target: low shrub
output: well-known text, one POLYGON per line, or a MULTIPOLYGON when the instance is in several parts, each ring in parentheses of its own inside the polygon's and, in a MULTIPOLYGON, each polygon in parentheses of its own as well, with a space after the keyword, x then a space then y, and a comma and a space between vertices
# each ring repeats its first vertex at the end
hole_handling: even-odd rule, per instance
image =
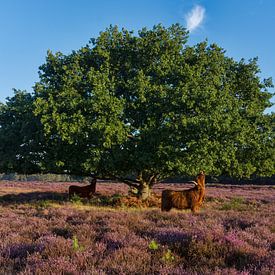
POLYGON ((221 207, 218 209, 226 211, 231 210, 240 211, 244 211, 248 210, 248 206, 244 199, 240 197, 237 197, 233 198, 228 202, 223 203, 221 207))

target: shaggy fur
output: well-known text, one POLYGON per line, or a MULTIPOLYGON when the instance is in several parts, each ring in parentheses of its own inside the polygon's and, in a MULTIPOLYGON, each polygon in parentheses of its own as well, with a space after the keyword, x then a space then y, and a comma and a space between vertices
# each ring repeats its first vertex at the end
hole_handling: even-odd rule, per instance
POLYGON ((195 182, 194 182, 196 186, 190 189, 181 191, 165 190, 162 193, 161 211, 169 211, 173 208, 182 209, 191 209, 192 212, 197 212, 201 206, 204 200, 205 196, 205 174, 202 170, 198 175, 195 182))
POLYGON ((96 179, 93 179, 91 182, 91 184, 86 186, 80 187, 82 186, 77 186, 73 185, 69 187, 69 197, 71 198, 74 194, 80 196, 78 197, 86 198, 90 199, 95 192, 96 188, 96 179))

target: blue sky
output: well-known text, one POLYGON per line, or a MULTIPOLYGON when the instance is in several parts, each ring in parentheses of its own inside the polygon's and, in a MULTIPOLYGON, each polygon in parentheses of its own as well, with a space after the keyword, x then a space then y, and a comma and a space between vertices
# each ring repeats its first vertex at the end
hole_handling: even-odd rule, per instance
MULTIPOLYGON (((225 49, 228 55, 236 60, 243 58, 248 59, 258 56, 261 71, 260 78, 272 77, 275 83, 275 0, 269 0, 137 0, 103 0, 99 1, 93 0, 0 0, 0 101, 4 102, 5 98, 13 95, 12 88, 26 90, 32 93, 32 87, 38 79, 38 67, 44 63, 47 50, 60 51, 66 54, 87 44, 90 38, 97 37, 99 33, 111 24, 133 30, 137 30, 146 27, 150 28, 156 24, 161 23, 165 26, 169 26, 174 23, 179 23, 191 30, 188 44, 193 44, 208 39, 209 43, 214 42, 225 49)), ((274 105, 269 111, 275 111, 274 105)), ((274 92, 275 88, 269 91, 274 92)))

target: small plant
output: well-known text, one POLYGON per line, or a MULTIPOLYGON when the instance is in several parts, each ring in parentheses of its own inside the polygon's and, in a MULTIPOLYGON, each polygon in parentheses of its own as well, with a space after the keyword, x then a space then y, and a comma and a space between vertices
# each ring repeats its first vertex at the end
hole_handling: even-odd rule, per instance
POLYGON ((154 240, 152 240, 149 245, 149 249, 154 251, 158 249, 159 248, 159 244, 154 240))
POLYGON ((122 195, 117 193, 113 194, 115 195, 109 196, 110 195, 106 196, 106 195, 95 196, 89 200, 89 204, 91 205, 107 207, 110 206, 119 206, 121 204, 120 200, 121 202, 122 195))
POLYGON ((83 251, 84 249, 84 247, 80 245, 79 244, 79 243, 77 238, 74 234, 72 244, 74 252, 75 251, 83 251))
POLYGON ((37 204, 37 208, 41 209, 45 209, 49 207, 51 202, 48 200, 41 200, 43 201, 39 201, 37 204))
POLYGON ((247 206, 244 199, 240 197, 234 197, 236 198, 232 198, 229 202, 224 203, 220 208, 220 210, 233 210, 242 211, 247 210, 247 206))
POLYGON ((81 197, 80 197, 76 194, 75 194, 70 198, 70 202, 72 202, 74 204, 78 205, 82 205, 83 203, 81 197))
POLYGON ((116 193, 112 196, 113 200, 118 200, 123 197, 122 196, 120 193, 116 193))
POLYGON ((168 249, 164 254, 162 258, 162 261, 168 263, 170 263, 174 261, 175 259, 175 258, 170 249, 168 249))
POLYGON ((117 194, 115 194, 111 196, 102 196, 100 201, 102 206, 114 206, 118 203, 122 196, 121 195, 116 193, 117 194))

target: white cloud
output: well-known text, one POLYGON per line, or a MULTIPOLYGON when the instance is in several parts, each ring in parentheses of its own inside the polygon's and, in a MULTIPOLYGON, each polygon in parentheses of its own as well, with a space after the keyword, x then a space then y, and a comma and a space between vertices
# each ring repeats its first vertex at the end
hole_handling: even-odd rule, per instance
POLYGON ((193 31, 201 25, 203 21, 205 13, 205 9, 202 6, 196 5, 185 17, 187 25, 187 29, 191 32, 193 31))

